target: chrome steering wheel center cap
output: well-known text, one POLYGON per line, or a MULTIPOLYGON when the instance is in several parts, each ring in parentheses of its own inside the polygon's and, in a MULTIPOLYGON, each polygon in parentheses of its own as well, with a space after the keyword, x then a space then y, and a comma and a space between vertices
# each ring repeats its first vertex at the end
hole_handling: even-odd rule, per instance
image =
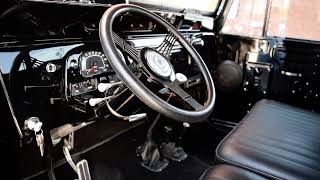
POLYGON ((145 58, 147 62, 148 65, 152 71, 159 75, 163 77, 169 77, 172 73, 173 72, 172 68, 165 57, 164 57, 160 54, 155 51, 147 50, 145 53, 145 58))

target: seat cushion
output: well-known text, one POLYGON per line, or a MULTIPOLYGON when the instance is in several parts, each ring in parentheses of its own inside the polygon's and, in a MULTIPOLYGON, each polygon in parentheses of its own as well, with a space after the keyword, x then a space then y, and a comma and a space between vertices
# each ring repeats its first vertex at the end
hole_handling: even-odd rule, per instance
POLYGON ((231 133, 225 137, 216 150, 216 159, 221 162, 235 165, 252 171, 274 179, 320 179, 320 115, 312 112, 271 100, 262 100, 257 103, 247 115, 231 133))
POLYGON ((263 177, 254 173, 243 169, 238 167, 227 165, 218 165, 209 169, 201 176, 200 180, 244 180, 265 180, 267 179, 263 177))

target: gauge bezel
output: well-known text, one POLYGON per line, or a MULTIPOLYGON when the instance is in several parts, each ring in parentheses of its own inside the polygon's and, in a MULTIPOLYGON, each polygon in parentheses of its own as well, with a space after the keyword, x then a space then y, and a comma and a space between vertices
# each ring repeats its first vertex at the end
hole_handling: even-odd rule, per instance
POLYGON ((86 78, 101 74, 107 72, 110 67, 108 60, 104 53, 100 51, 86 51, 81 54, 79 58, 80 66, 80 72, 82 76, 86 78), (101 60, 103 64, 103 68, 100 67, 98 67, 102 69, 102 71, 99 70, 98 72, 92 74, 88 74, 87 67, 87 61, 89 58, 94 57, 94 56, 99 57, 101 60))

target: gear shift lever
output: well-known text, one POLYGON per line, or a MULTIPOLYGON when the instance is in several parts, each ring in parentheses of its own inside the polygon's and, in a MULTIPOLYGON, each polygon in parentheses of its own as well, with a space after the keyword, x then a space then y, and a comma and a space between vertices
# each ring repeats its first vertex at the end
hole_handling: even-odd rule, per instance
POLYGON ((190 126, 190 124, 185 122, 184 124, 183 122, 183 127, 179 135, 177 142, 177 146, 180 146, 182 143, 182 139, 185 134, 187 130, 190 126))
POLYGON ((163 156, 168 158, 174 161, 179 161, 179 162, 184 160, 187 158, 187 154, 185 153, 183 149, 180 145, 181 145, 182 138, 185 133, 187 128, 191 126, 190 125, 189 123, 183 123, 183 128, 181 131, 177 140, 177 142, 171 142, 167 141, 162 143, 162 147, 160 151, 163 156))
MULTIPOLYGON (((153 122, 148 130, 147 135, 147 139, 145 143, 137 148, 137 153, 141 158, 142 160, 141 165, 147 169, 154 172, 159 172, 161 171, 168 166, 169 162, 165 159, 161 157, 158 146, 155 142, 152 137, 153 135, 153 131, 159 120, 161 115, 159 113, 153 122)), ((166 101, 168 102, 172 96, 172 92, 166 101)))
POLYGON ((165 126, 164 129, 164 140, 167 144, 170 140, 171 132, 172 132, 172 128, 168 126, 165 126))
POLYGON ((161 158, 160 153, 158 147, 158 145, 153 141, 152 136, 152 131, 155 126, 157 123, 160 117, 160 114, 158 114, 158 115, 152 124, 148 131, 147 138, 146 142, 141 146, 140 145, 137 149, 137 153, 139 157, 140 156, 142 160, 141 165, 147 169, 153 172, 159 172, 161 171, 168 166, 169 162, 165 159, 161 158))

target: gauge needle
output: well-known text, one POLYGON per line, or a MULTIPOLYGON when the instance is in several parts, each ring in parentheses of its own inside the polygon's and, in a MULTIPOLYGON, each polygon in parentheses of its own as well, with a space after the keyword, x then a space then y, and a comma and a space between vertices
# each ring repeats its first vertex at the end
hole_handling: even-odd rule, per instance
POLYGON ((88 70, 89 73, 93 71, 97 68, 97 66, 93 66, 89 69, 88 70))

